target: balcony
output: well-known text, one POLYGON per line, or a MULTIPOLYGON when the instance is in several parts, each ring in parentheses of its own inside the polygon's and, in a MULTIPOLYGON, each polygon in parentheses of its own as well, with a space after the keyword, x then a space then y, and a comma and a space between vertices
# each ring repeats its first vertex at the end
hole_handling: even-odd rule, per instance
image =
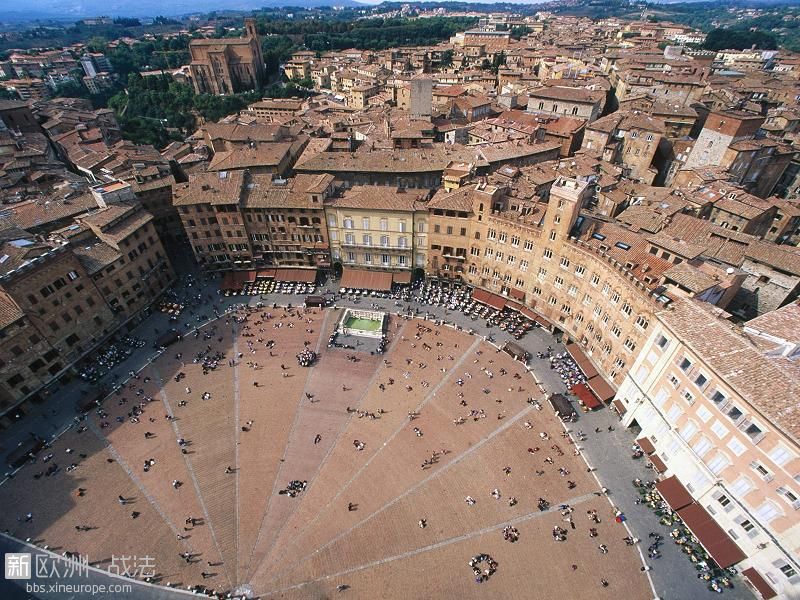
POLYGON ((460 261, 466 261, 467 257, 466 255, 450 254, 442 254, 442 257, 446 259, 454 259, 460 261))
POLYGON ((343 241, 340 245, 344 247, 368 249, 379 251, 411 251, 412 247, 408 245, 403 246, 397 245, 382 245, 373 243, 369 244, 343 241))

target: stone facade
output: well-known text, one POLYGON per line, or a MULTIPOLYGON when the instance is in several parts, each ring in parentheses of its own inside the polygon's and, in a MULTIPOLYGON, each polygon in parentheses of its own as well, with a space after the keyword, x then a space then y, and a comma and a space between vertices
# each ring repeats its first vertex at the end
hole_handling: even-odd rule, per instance
POLYGON ((192 84, 197 94, 205 93, 219 95, 235 93, 259 88, 264 84, 265 70, 263 57, 254 19, 245 19, 245 37, 237 39, 198 39, 190 41, 191 66, 190 64, 192 84))

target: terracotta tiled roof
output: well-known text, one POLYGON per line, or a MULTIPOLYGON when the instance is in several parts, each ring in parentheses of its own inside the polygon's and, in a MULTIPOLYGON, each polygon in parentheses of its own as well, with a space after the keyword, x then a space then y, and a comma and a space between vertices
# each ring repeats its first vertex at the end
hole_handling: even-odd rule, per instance
POLYGON ((343 197, 327 200, 326 204, 334 207, 360 209, 378 209, 396 211, 413 211, 426 209, 425 203, 421 201, 423 196, 419 190, 408 190, 400 193, 396 187, 380 186, 355 186, 346 191, 343 197))
POLYGON ((25 315, 18 305, 9 297, 4 293, 0 292, 0 330, 22 318, 25 315))
POLYGON ((121 254, 113 247, 103 242, 99 242, 86 246, 73 247, 73 252, 80 262, 84 267, 89 275, 93 275, 117 260, 121 257, 121 254))
POLYGON ((658 318, 715 373, 718 378, 737 392, 745 401, 779 427, 796 442, 800 444, 800 404, 796 401, 800 394, 800 381, 796 361, 766 355, 745 335, 741 333, 729 322, 718 318, 708 309, 710 305, 691 299, 680 299, 665 310, 658 313, 658 318))
POLYGON ((173 190, 173 206, 199 204, 238 204, 242 192, 244 180, 244 171, 222 172, 198 173, 189 177, 189 181, 175 186, 173 190))
POLYGON ((714 277, 685 261, 664 271, 664 276, 672 281, 694 293, 700 293, 710 288, 720 282, 714 277))
POLYGON ((469 185, 447 193, 443 188, 438 190, 428 203, 428 209, 438 209, 451 210, 465 212, 472 212, 472 195, 475 189, 475 185, 469 185))

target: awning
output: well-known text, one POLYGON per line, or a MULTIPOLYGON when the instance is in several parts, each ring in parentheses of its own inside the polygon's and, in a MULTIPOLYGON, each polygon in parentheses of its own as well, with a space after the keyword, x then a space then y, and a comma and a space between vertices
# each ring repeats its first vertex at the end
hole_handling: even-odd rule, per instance
POLYGON ((647 457, 650 461, 655 469, 657 473, 663 473, 667 470, 667 466, 661 459, 658 455, 654 454, 647 457))
POLYGON ((586 385, 597 395, 600 400, 606 402, 611 400, 616 395, 616 391, 607 383, 603 377, 599 375, 596 375, 588 380, 586 385))
POLYGON ((556 393, 557 394, 551 394, 548 399, 553 409, 561 419, 573 414, 574 410, 570 402, 564 395, 556 393))
POLYGON ((524 301, 525 297, 525 292, 516 288, 511 288, 509 292, 509 294, 511 297, 521 301, 524 301))
POLYGON ((254 282, 256 278, 256 271, 229 271, 224 274, 221 289, 226 290, 233 290, 240 291, 245 282, 254 282))
POLYGON ((676 476, 672 476, 656 483, 656 488, 663 498, 673 510, 679 510, 693 503, 693 498, 676 476))
POLYGON ((380 291, 390 291, 392 286, 393 273, 389 271, 374 271, 355 269, 344 269, 340 284, 340 287, 347 288, 380 291))
POLYGON ((591 410, 601 407, 602 404, 590 389, 583 384, 578 384, 572 387, 572 391, 581 401, 585 407, 591 410))
POLYGON ((502 310, 506 304, 505 298, 496 294, 493 294, 485 290, 475 288, 473 291, 472 298, 478 302, 482 303, 498 310, 502 310))
POLYGON ((535 312, 530 309, 526 307, 522 307, 520 311, 521 314, 529 319, 533 321, 537 321, 537 316, 535 312))
POLYGON ((588 380, 598 375, 597 371, 579 345, 573 342, 568 342, 565 347, 567 351, 585 375, 588 380))
POLYGON ((398 284, 407 285, 411 283, 411 271, 402 271, 393 273, 393 283, 398 284))
POLYGON ((257 279, 261 278, 274 279, 276 274, 276 269, 272 268, 274 269, 259 270, 256 274, 257 279))
POLYGON ((617 399, 616 399, 612 402, 613 406, 617 411, 620 416, 624 415, 627 411, 627 410, 624 404, 621 400, 617 399))
POLYGON ((773 589, 760 573, 755 569, 751 567, 741 572, 747 578, 750 583, 758 592, 761 597, 766 600, 776 597, 777 593, 773 589))
POLYGON ((517 302, 507 300, 505 306, 508 310, 509 309, 519 312, 523 306, 517 302))
POLYGON ((14 469, 22 466, 30 459, 31 455, 35 455, 45 447, 45 442, 37 438, 24 441, 21 445, 7 455, 6 460, 6 464, 14 469))
POLYGON ((720 568, 727 568, 745 559, 745 554, 702 506, 695 502, 677 511, 679 516, 720 568))
POLYGON ((503 346, 503 350, 508 354, 518 360, 523 359, 530 354, 518 344, 514 342, 509 341, 503 346))
POLYGON ((313 268, 309 269, 291 268, 277 268, 275 272, 275 280, 279 282, 306 283, 312 283, 316 280, 317 270, 313 268))
POLYGON ((645 453, 649 455, 653 454, 655 452, 655 448, 652 443, 650 439, 646 437, 643 437, 636 440, 636 442, 645 453))

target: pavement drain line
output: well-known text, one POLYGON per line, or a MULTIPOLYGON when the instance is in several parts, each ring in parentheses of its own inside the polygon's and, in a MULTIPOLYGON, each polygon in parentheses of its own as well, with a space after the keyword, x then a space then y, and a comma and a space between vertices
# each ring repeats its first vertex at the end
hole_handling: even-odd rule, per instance
MULTIPOLYGON (((297 409, 294 414, 293 420, 287 436, 287 441, 280 459, 273 484, 272 491, 267 501, 267 505, 258 528, 258 534, 249 559, 246 571, 251 574, 250 579, 253 574, 250 569, 255 552, 258 547, 261 540, 264 529, 264 523, 270 511, 273 500, 276 496, 279 488, 280 476, 282 470, 280 464, 285 461, 287 454, 289 442, 299 419, 299 415, 302 402, 311 380, 311 373, 309 373, 300 398, 297 409)), ((315 351, 319 357, 324 339, 330 313, 327 310, 324 314, 323 321, 320 327, 320 333, 315 351)), ((267 552, 263 555, 266 556, 271 549, 271 545, 267 552)), ((316 368, 313 364, 311 369, 316 368)), ((256 569, 261 565, 259 564, 256 569)))
MULTIPOLYGON (((401 424, 372 455, 344 485, 340 489, 334 497, 323 507, 315 518, 310 521, 302 531, 298 533, 297 539, 315 523, 323 511, 333 504, 341 495, 361 474, 371 463, 380 452, 384 448, 404 429, 407 423, 405 419, 401 424)), ((450 378, 450 373, 446 377, 442 378, 439 382, 423 399, 415 408, 413 412, 418 412, 435 396, 437 392, 450 378)), ((461 356, 451 370, 451 374, 456 371, 467 357, 480 344, 481 338, 475 340, 468 350, 461 356)), ((305 558, 299 562, 305 561, 305 558)), ((297 566, 298 563, 291 567, 297 566)))
MULTIPOLYGON (((214 545, 221 560, 224 560, 224 556, 219 545, 213 525, 208 513, 208 511, 193 468, 188 456, 182 454, 187 471, 191 477, 195 492, 203 513, 205 522, 208 526, 211 534, 214 545)), ((166 389, 162 387, 161 392, 162 401, 167 411, 167 415, 175 416, 166 393, 166 389)), ((176 419, 170 419, 176 439, 182 439, 176 419)), ((226 576, 230 584, 233 585, 228 569, 227 563, 224 567, 226 576)), ((160 382, 164 382, 157 368, 157 367, 153 366, 153 373, 158 376, 160 382)))
MULTIPOLYGON (((512 417, 489 435, 467 449, 458 456, 408 489, 362 520, 321 546, 311 553, 285 569, 284 574, 291 572, 299 566, 339 540, 374 517, 392 506, 404 498, 410 495, 433 479, 444 473, 475 451, 494 439, 532 411, 534 407, 528 406, 512 417)), ((274 580, 277 575, 269 580, 274 580)))
MULTIPOLYGON (((412 550, 396 555, 375 560, 368 563, 349 568, 336 573, 267 592, 271 594, 281 593, 304 587, 320 581, 325 581, 399 560, 411 557, 456 543, 467 540, 499 530, 510 524, 515 525, 536 519, 562 509, 556 507, 552 507, 544 511, 535 511, 492 525, 457 536, 452 537, 433 544, 412 550)), ((594 494, 587 494, 569 499, 569 504, 579 504, 594 497, 594 494)))
MULTIPOLYGON (((326 453, 312 477, 308 482, 307 490, 310 490, 313 485, 317 475, 320 473, 327 463, 334 450, 337 446, 339 441, 346 432, 350 423, 354 418, 351 413, 347 418, 339 432, 337 434, 333 444, 330 445, 326 453)), ((383 367, 376 370, 368 382, 363 392, 355 405, 355 409, 359 409, 362 405, 373 385, 383 371, 383 367)), ((274 540, 278 539, 288 524, 288 518, 274 536, 274 540)), ((402 328, 395 331, 393 339, 405 329, 405 322, 402 328)), ((275 547, 273 542, 265 556, 268 556, 275 547)), ((256 575, 252 571, 250 578, 256 575)), ((394 350, 394 344, 390 348, 394 350)), ((259 539, 261 530, 259 529, 259 539)))

